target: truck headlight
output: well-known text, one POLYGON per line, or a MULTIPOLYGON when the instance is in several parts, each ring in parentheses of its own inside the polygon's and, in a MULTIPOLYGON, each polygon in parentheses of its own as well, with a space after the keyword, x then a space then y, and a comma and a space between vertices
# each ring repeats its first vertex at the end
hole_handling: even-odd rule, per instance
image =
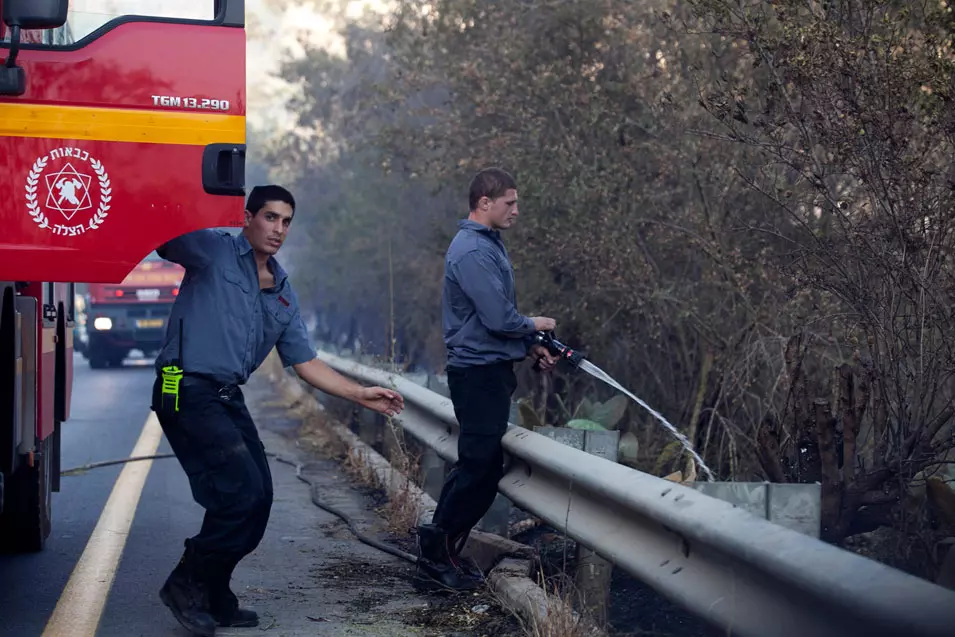
POLYGON ((94 329, 102 331, 109 330, 112 328, 112 320, 108 317, 96 317, 93 323, 94 329))

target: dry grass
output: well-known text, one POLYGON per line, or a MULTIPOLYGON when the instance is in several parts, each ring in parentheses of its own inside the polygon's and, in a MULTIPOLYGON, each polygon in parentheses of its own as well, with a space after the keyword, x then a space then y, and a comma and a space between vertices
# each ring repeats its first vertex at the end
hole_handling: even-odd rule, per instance
POLYGON ((417 525, 422 512, 422 507, 418 496, 419 488, 413 481, 413 477, 420 474, 420 457, 412 456, 406 449, 401 448, 392 453, 391 464, 394 469, 391 473, 392 484, 386 489, 390 497, 382 512, 388 523, 391 531, 407 536, 417 525))
POLYGON ((588 622, 581 614, 573 610, 577 596, 573 586, 565 581, 562 586, 557 582, 546 582, 540 587, 551 597, 552 602, 541 617, 534 617, 530 623, 528 637, 578 637, 591 636, 595 634, 592 623, 588 622))
POLYGON ((380 484, 378 478, 367 459, 366 454, 359 450, 353 449, 349 449, 342 463, 342 467, 345 473, 360 485, 370 488, 379 488, 380 484))
POLYGON ((321 412, 314 410, 302 419, 297 433, 301 445, 310 452, 329 458, 345 461, 348 451, 346 446, 332 431, 327 422, 329 415, 325 412, 321 412))
POLYGON ((422 509, 418 499, 414 482, 405 476, 414 475, 420 461, 410 456, 401 449, 392 454, 392 468, 386 482, 375 470, 365 453, 351 448, 345 456, 342 466, 347 475, 358 483, 370 488, 382 489, 387 495, 387 501, 379 511, 387 523, 390 531, 400 535, 409 535, 411 530, 417 526, 422 509))
POLYGON ((403 480, 404 484, 396 485, 395 491, 390 491, 388 500, 382 512, 392 532, 403 535, 410 535, 412 529, 417 526, 422 512, 422 508, 418 499, 409 484, 410 480, 403 480))

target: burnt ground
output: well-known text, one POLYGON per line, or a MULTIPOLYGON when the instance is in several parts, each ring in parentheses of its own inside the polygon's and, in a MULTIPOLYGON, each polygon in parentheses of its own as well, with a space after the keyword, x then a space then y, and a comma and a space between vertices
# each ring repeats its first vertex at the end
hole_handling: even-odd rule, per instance
MULTIPOLYGON (((394 610, 390 617, 408 626, 424 629, 422 634, 450 637, 470 637, 478 635, 490 637, 514 636, 523 634, 515 620, 486 593, 432 596, 427 604, 394 610)), ((348 602, 343 605, 348 615, 361 616, 393 608, 395 601, 405 596, 401 589, 408 578, 407 569, 353 560, 347 560, 310 570, 312 576, 342 592, 350 593, 348 602), (368 582, 375 582, 375 590, 369 590, 368 582), (391 592, 383 592, 381 588, 391 588, 391 592)), ((318 616, 314 621, 323 621, 318 616)))
MULTIPOLYGON (((615 637, 715 637, 721 633, 701 620, 678 607, 621 569, 614 568, 611 580, 610 605, 608 616, 608 634, 615 637)), ((548 589, 552 591, 556 585, 562 595, 573 599, 572 576, 575 566, 576 542, 544 523, 516 535, 512 539, 535 547, 540 556, 542 574, 548 589)), ((515 517, 526 518, 525 514, 516 511, 515 517)))

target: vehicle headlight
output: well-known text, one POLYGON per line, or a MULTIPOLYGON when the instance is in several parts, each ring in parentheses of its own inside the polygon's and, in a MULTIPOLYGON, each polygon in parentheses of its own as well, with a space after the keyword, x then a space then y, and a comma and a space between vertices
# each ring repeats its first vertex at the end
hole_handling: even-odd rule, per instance
POLYGON ((108 317, 96 317, 93 323, 94 329, 103 331, 112 329, 112 320, 108 317))

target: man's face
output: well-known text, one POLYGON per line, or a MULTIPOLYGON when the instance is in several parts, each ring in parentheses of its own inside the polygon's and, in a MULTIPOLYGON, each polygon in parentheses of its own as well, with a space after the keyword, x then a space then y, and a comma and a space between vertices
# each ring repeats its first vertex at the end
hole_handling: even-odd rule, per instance
POLYGON ((492 228, 498 230, 510 228, 518 215, 518 197, 516 189, 508 189, 503 196, 493 199, 485 198, 482 204, 486 206, 485 216, 492 228))
POLYGON ((271 255, 276 254, 284 242, 293 216, 293 210, 288 204, 280 201, 269 201, 254 215, 246 209, 245 216, 245 234, 249 242, 256 251, 271 255))

